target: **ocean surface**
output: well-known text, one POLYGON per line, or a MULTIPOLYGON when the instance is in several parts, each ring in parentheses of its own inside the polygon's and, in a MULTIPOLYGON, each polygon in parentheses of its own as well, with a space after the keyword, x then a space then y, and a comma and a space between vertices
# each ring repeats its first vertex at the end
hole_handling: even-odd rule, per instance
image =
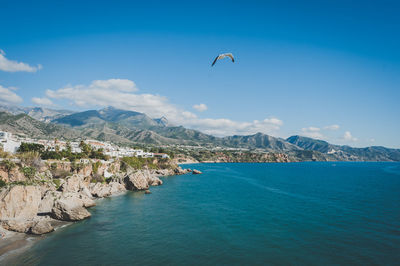
POLYGON ((185 165, 203 171, 202 175, 184 175, 164 178, 163 186, 151 188, 152 194, 146 196, 143 192, 130 193, 98 201, 97 206, 91 209, 92 218, 60 229, 38 242, 27 251, 8 262, 8 265, 245 265, 400 265, 400 163, 307 162, 303 163, 274 163, 207 164, 185 165))

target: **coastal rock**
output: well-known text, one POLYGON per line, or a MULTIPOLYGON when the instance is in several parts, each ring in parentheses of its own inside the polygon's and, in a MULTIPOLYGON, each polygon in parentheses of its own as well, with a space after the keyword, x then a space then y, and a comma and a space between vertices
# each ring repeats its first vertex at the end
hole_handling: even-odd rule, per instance
POLYGON ((59 220, 68 221, 75 221, 82 220, 91 216, 91 214, 83 207, 84 205, 84 201, 77 197, 72 196, 68 197, 64 197, 56 201, 53 208, 52 209, 52 214, 51 212, 52 217, 59 220))
POLYGON ((126 176, 124 180, 126 187, 126 189, 131 190, 145 190, 149 188, 149 182, 146 177, 142 171, 138 171, 136 172, 126 176))
POLYGON ((99 198, 106 197, 126 191, 126 190, 125 186, 118 182, 112 181, 108 184, 99 183, 93 184, 93 183, 89 185, 89 189, 92 196, 99 198))
POLYGON ((49 213, 51 212, 54 205, 55 200, 60 197, 61 193, 62 192, 48 190, 44 196, 43 197, 41 201, 38 209, 38 213, 41 214, 49 213))
POLYGON ((31 233, 36 235, 40 235, 52 232, 54 229, 50 222, 45 220, 41 220, 37 222, 31 227, 30 232, 31 233))
POLYGON ((93 183, 89 185, 89 188, 91 195, 98 198, 107 197, 111 195, 111 191, 110 187, 107 186, 107 184, 97 183, 93 183))
POLYGON ((151 191, 149 190, 145 190, 145 194, 151 194, 151 191))
POLYGON ((191 172, 191 170, 189 169, 183 169, 180 167, 178 167, 174 169, 174 173, 177 175, 181 175, 186 174, 191 172))
POLYGON ((158 186, 163 184, 162 180, 155 175, 150 173, 150 171, 146 171, 144 174, 147 180, 149 186, 158 186))
POLYGON ((198 170, 195 169, 191 172, 194 174, 202 174, 202 172, 198 170))
POLYGON ((55 185, 51 182, 48 182, 44 184, 39 187, 40 191, 41 191, 41 195, 42 199, 43 199, 48 191, 56 191, 56 189, 55 185))
POLYGON ((13 182, 26 181, 26 178, 24 174, 20 171, 19 167, 13 167, 13 168, 9 170, 2 164, 0 164, 0 179, 8 183, 9 182, 13 182))
POLYGON ((0 220, 18 219, 25 220, 33 218, 37 215, 41 199, 41 192, 39 188, 35 186, 26 186, 18 185, 10 188, 4 189, 0 192, 0 220))
POLYGON ((4 229, 17 232, 24 233, 28 232, 29 230, 32 226, 34 222, 33 221, 18 219, 14 219, 10 220, 3 220, 1 224, 4 229))
POLYGON ((115 194, 121 193, 125 191, 126 191, 126 190, 125 186, 120 183, 116 182, 111 182, 107 185, 111 188, 110 189, 112 195, 115 194))
POLYGON ((60 190, 64 192, 78 192, 86 187, 86 181, 85 183, 84 178, 82 175, 74 174, 66 179, 64 183, 60 186, 60 190))
POLYGON ((157 169, 159 170, 155 170, 154 174, 158 176, 169 176, 174 175, 174 171, 171 169, 157 169))

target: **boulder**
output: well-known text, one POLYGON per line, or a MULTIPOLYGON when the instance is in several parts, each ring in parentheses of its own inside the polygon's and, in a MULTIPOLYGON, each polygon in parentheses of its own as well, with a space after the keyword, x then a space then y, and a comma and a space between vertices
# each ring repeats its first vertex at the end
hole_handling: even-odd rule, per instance
POLYGON ((192 174, 202 174, 202 172, 198 170, 194 169, 192 172, 192 174))
POLYGON ((89 185, 89 189, 91 193, 91 195, 98 198, 107 197, 111 195, 111 191, 110 187, 106 184, 98 183, 92 183, 89 185))
POLYGON ((66 221, 75 221, 82 220, 91 216, 91 214, 85 209, 83 200, 75 196, 70 196, 68 197, 63 197, 59 199, 56 201, 52 210, 51 216, 56 219, 66 221))
POLYGON ((148 179, 148 185, 151 186, 156 186, 161 185, 163 184, 162 180, 160 180, 157 176, 151 175, 150 175, 148 179))
POLYGON ((90 197, 85 196, 83 195, 79 195, 79 198, 82 202, 83 207, 88 208, 95 206, 96 206, 96 204, 94 200, 90 197))
POLYGON ((40 235, 48 233, 54 231, 54 229, 50 222, 45 220, 41 220, 37 222, 31 227, 31 228, 29 232, 36 235, 40 235))
POLYGON ((144 171, 138 171, 136 172, 126 176, 124 180, 126 188, 126 189, 131 190, 145 190, 149 188, 149 183, 146 177, 143 172, 144 171))
POLYGON ((1 224, 4 229, 17 232, 24 233, 28 232, 34 223, 33 221, 29 220, 15 219, 11 219, 13 220, 3 220, 1 224))
POLYGON ((10 220, 8 219, 26 220, 30 219, 36 216, 38 212, 39 207, 41 200, 41 192, 39 188, 35 186, 26 186, 19 185, 1 190, 0 195, 0 220, 10 220))
POLYGON ((145 190, 145 194, 151 194, 151 191, 149 190, 145 190))
POLYGON ((64 192, 78 192, 82 190, 86 187, 86 181, 85 183, 84 178, 82 175, 74 174, 66 179, 60 187, 60 190, 64 192))
POLYGON ((186 174, 191 172, 191 170, 189 169, 183 169, 180 167, 178 167, 174 169, 174 173, 177 175, 181 175, 186 174))
POLYGON ((154 174, 158 176, 169 176, 174 175, 174 171, 171 169, 159 169, 155 171, 154 174))
POLYGON ((62 193, 61 192, 48 190, 45 194, 41 201, 38 209, 38 213, 41 214, 49 213, 51 212, 53 207, 56 200, 56 199, 60 197, 62 193))
POLYGON ((125 191, 126 191, 126 190, 125 186, 118 182, 111 182, 107 185, 110 187, 111 194, 116 194, 121 193, 125 191))

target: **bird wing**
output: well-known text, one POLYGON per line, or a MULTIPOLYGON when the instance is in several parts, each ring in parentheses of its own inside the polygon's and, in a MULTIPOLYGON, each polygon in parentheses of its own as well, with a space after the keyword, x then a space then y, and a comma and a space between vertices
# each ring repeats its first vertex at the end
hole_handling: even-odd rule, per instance
POLYGON ((231 58, 232 62, 234 62, 235 61, 233 55, 231 53, 228 53, 224 55, 227 56, 231 58))
POLYGON ((213 62, 212 65, 213 67, 214 65, 219 58, 219 56, 217 56, 213 62))

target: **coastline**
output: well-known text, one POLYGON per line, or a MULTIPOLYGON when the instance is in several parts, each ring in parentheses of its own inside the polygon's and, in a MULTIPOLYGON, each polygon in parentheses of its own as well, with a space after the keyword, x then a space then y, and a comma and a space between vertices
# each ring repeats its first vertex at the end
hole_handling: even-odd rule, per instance
MULTIPOLYGON (((41 240, 45 239, 49 235, 45 234, 41 235, 37 235, 15 232, 6 230, 0 227, 0 233, 5 236, 1 238, 0 245, 0 263, 5 262, 13 257, 18 255, 24 252, 27 248, 31 247, 36 243, 41 240)), ((60 229, 73 224, 73 222, 69 222, 57 220, 53 219, 52 224, 55 230, 51 233, 56 233, 60 229)))
MULTIPOLYGON (((49 234, 36 235, 6 230, 0 225, 0 265, 12 259, 13 257, 23 253, 25 251, 39 241, 44 239, 50 235, 56 233, 60 229, 73 224, 81 221, 74 221, 76 222, 58 220, 50 218, 51 220, 50 224, 54 227, 54 231, 49 234)), ((129 192, 137 192, 146 193, 145 189, 141 189, 133 190, 126 189, 126 190, 115 191, 111 194, 107 196, 98 197, 93 199, 94 202, 97 202, 106 198, 110 198, 120 196, 125 194, 129 192)), ((179 171, 169 175, 159 174, 161 175, 155 175, 155 177, 162 178, 173 176, 186 174, 192 172, 180 169, 185 172, 179 171)), ((149 186, 157 186, 162 184, 162 182, 159 184, 152 184, 149 186)))

